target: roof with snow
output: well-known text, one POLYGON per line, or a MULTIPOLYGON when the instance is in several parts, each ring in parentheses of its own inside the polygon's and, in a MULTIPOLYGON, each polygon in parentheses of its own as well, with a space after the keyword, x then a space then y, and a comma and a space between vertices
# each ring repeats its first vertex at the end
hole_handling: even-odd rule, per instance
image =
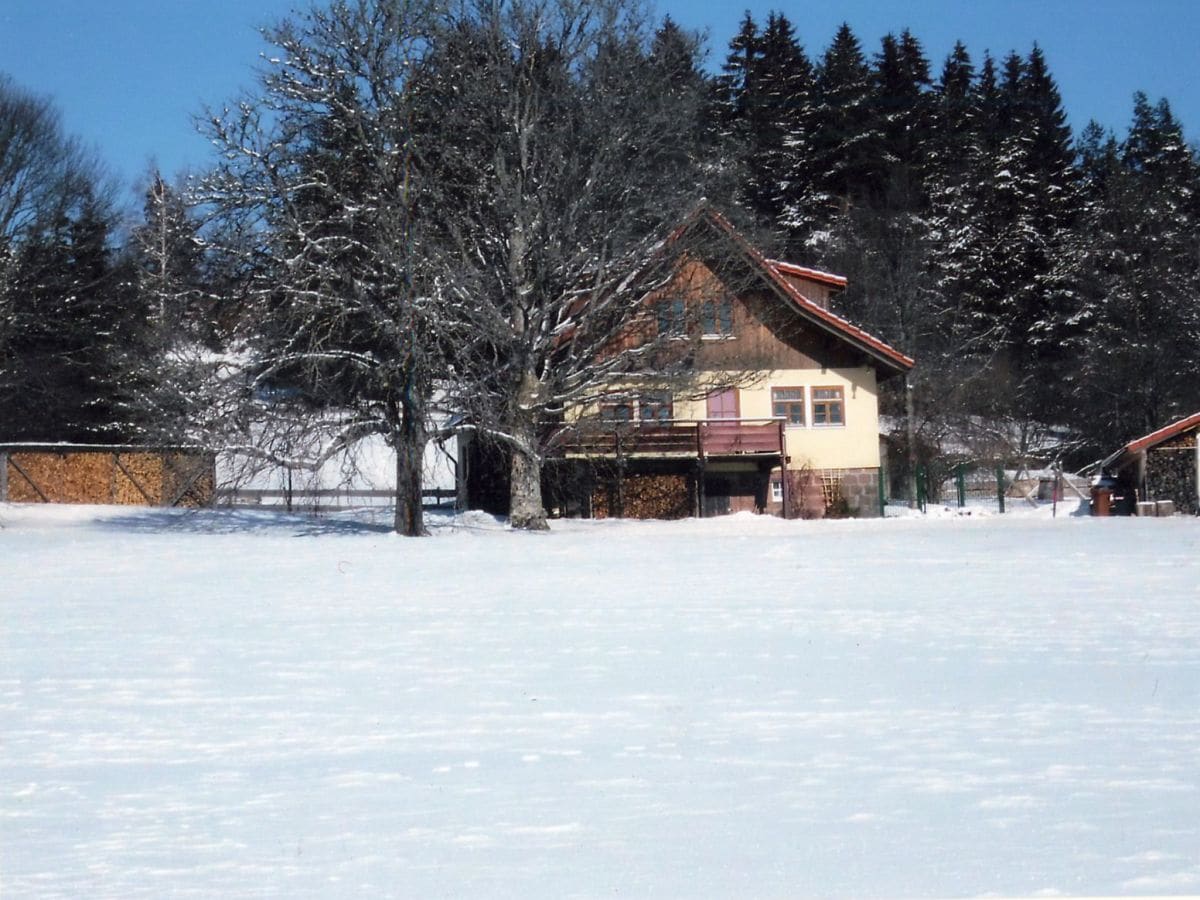
POLYGON ((697 222, 706 222, 731 239, 747 260, 761 275, 774 292, 807 322, 845 342, 866 355, 880 366, 880 377, 902 374, 913 368, 915 361, 898 350, 806 297, 786 275, 797 276, 838 287, 844 287, 847 281, 844 277, 789 263, 769 260, 743 237, 723 215, 710 207, 701 207, 681 229, 697 222))
POLYGON ((1177 421, 1126 444, 1102 462, 1102 468, 1122 469, 1140 453, 1196 428, 1200 428, 1200 411, 1177 421))
POLYGON ((847 284, 847 277, 779 260, 768 260, 766 261, 784 275, 796 276, 843 289, 847 284))

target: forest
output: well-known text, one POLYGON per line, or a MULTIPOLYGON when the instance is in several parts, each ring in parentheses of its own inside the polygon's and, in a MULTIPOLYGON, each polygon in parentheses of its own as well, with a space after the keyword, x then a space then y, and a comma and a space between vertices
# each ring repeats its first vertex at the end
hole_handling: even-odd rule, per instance
POLYGON ((1200 409, 1200 236, 1197 156, 1167 100, 1134 95, 1128 124, 1092 123, 1073 134, 1049 62, 1038 46, 997 59, 959 44, 939 65, 908 30, 867 45, 845 24, 819 52, 807 50, 785 13, 745 19, 725 47, 715 48, 634 0, 514 0, 453 7, 414 0, 336 0, 267 28, 271 63, 238 98, 214 98, 200 125, 215 147, 209 169, 186 179, 148 171, 140 210, 127 208, 101 160, 78 143, 49 99, 0 75, 0 441, 233 445, 289 463, 287 435, 319 426, 336 449, 380 433, 398 450, 397 531, 421 533, 420 458, 440 413, 450 411, 511 450, 515 525, 544 525, 539 489, 545 424, 601 390, 605 380, 639 362, 635 354, 602 354, 670 269, 662 239, 703 202, 721 211, 771 256, 847 276, 836 311, 916 359, 917 369, 881 399, 903 459, 941 470, 963 460, 1051 460, 1079 469, 1131 439, 1200 409))

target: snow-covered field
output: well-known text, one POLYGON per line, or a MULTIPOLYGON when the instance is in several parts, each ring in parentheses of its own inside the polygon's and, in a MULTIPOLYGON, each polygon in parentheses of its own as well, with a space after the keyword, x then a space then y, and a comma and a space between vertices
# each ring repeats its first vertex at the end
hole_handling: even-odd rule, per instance
POLYGON ((266 512, 0 507, 0 897, 769 897, 1200 893, 1200 520, 1101 520, 1040 514, 807 523, 748 517, 675 523, 561 522, 550 535, 513 534, 485 518, 442 519, 431 540, 400 539, 360 519, 284 519, 266 512))

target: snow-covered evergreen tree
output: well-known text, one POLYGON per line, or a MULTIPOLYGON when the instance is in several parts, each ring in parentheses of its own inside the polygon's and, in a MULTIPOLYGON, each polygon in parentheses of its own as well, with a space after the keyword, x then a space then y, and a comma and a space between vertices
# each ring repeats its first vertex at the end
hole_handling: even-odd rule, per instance
POLYGON ((1078 333, 1073 344, 1080 364, 1071 385, 1076 427, 1099 449, 1144 434, 1200 407, 1200 393, 1194 375, 1200 356, 1200 311, 1195 300, 1200 293, 1200 218, 1197 214, 1197 164, 1167 101, 1152 104, 1141 92, 1135 95, 1133 120, 1126 139, 1119 143, 1096 124, 1091 125, 1081 140, 1081 173, 1087 201, 1077 243, 1078 263, 1076 271, 1084 301, 1078 333))

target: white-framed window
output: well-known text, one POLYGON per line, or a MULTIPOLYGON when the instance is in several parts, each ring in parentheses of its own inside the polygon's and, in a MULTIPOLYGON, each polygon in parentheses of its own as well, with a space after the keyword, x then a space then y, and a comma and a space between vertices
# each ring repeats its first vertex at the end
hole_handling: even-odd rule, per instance
POLYGON ((812 387, 812 423, 814 427, 826 427, 841 426, 845 425, 844 390, 839 386, 812 387))
POLYGON ((783 500, 783 488, 782 479, 771 479, 771 496, 772 502, 781 503, 783 500))

